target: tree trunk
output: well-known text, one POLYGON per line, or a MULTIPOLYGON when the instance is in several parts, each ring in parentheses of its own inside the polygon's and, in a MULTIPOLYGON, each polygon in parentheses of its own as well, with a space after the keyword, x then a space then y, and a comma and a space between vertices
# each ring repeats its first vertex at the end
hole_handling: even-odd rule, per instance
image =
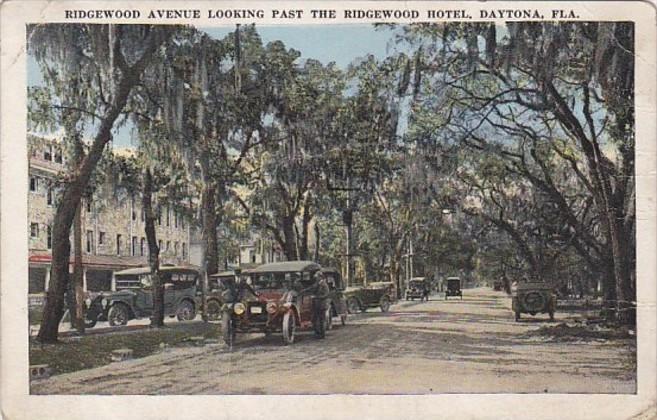
POLYGON ((72 323, 77 330, 81 334, 85 332, 84 317, 84 301, 83 278, 82 253, 82 224, 81 215, 82 205, 79 203, 76 210, 74 225, 74 256, 73 279, 71 288, 74 292, 74 303, 73 310, 70 311, 72 323))
POLYGON ((52 343, 57 342, 59 323, 63 314, 64 294, 68 281, 68 266, 70 255, 70 248, 69 237, 76 209, 87 186, 93 172, 102 156, 104 148, 111 138, 111 131, 116 120, 125 106, 129 95, 133 87, 138 83, 144 69, 159 46, 165 39, 158 34, 152 32, 148 47, 141 59, 123 75, 116 88, 113 104, 103 116, 100 126, 88 153, 81 163, 79 173, 74 176, 64 188, 61 200, 57 208, 53 222, 51 275, 50 286, 43 312, 43 319, 36 339, 43 343, 52 343))
POLYGON ((282 219, 282 228, 284 240, 284 252, 288 261, 293 261, 298 260, 298 256, 296 246, 296 236, 294 230, 294 216, 284 216, 282 219))
POLYGON ((153 301, 153 312, 151 318, 151 327, 160 327, 164 326, 164 286, 161 282, 159 268, 159 248, 157 242, 155 227, 155 215, 153 211, 152 202, 153 183, 151 171, 148 167, 144 174, 144 181, 142 202, 145 218, 145 233, 148 245, 149 253, 148 261, 151 274, 153 301))
POLYGON ((315 240, 314 261, 318 263, 320 262, 320 245, 321 247, 320 241, 321 237, 320 236, 320 227, 317 219, 314 224, 315 240))

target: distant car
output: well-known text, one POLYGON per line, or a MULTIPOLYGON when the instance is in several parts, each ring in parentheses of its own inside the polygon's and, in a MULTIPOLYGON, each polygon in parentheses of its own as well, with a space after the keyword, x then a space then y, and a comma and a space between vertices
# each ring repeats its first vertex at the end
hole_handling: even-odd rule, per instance
POLYGON ((494 281, 493 286, 493 290, 496 291, 501 291, 503 288, 503 282, 501 281, 494 281))
MULTIPOLYGON (((99 321, 109 321, 110 326, 121 325, 126 325, 129 320, 150 317, 153 312, 153 296, 151 272, 149 267, 140 267, 116 272, 114 276, 115 290, 96 294, 90 294, 85 302, 87 307, 85 323, 88 328, 93 327, 99 321)), ((164 287, 164 306, 165 316, 176 317, 181 321, 194 319, 201 300, 201 289, 199 285, 199 270, 189 266, 160 266, 160 279, 164 287)))
POLYGON ((330 291, 330 315, 327 319, 327 329, 332 329, 332 318, 339 316, 342 325, 346 324, 348 314, 347 303, 344 293, 344 286, 340 272, 332 268, 323 268, 322 273, 326 276, 330 291))
POLYGON ((349 313, 365 312, 368 308, 379 307, 382 312, 387 312, 392 304, 396 299, 396 295, 394 283, 390 282, 374 282, 365 287, 348 288, 345 292, 349 313))
POLYGON ((417 298, 422 300, 426 298, 428 301, 429 290, 430 292, 430 286, 427 280, 423 277, 416 277, 410 279, 407 288, 405 292, 405 300, 413 300, 417 298))
POLYGON ((321 271, 321 266, 311 261, 290 261, 264 264, 250 270, 248 280, 243 279, 235 286, 234 293, 226 294, 226 300, 222 308, 222 330, 224 341, 231 346, 237 333, 260 332, 267 334, 281 331, 284 344, 293 344, 297 328, 304 329, 313 329, 318 337, 324 337, 326 328, 325 313, 320 322, 314 322, 317 318, 313 316, 312 295, 300 293, 315 283, 317 273, 321 271))
POLYGON ((528 313, 533 316, 539 313, 548 313, 550 321, 553 321, 556 307, 556 295, 552 286, 543 282, 527 282, 525 283, 518 283, 514 290, 512 300, 512 309, 515 314, 515 320, 519 321, 522 313, 528 313))
POLYGON ((446 279, 447 285, 445 295, 445 301, 450 297, 459 296, 462 300, 463 296, 461 286, 461 281, 459 277, 449 277, 446 279))

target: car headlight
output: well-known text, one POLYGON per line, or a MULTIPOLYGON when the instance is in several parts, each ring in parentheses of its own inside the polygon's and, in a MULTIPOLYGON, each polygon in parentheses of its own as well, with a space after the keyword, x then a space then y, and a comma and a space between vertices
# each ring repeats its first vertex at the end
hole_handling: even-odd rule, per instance
POLYGON ((237 303, 233 306, 233 310, 235 314, 239 315, 243 314, 246 310, 246 306, 242 303, 237 303))
POLYGON ((105 298, 104 297, 101 301, 102 306, 105 307, 108 305, 108 300, 105 298))
POLYGON ((85 298, 85 303, 87 307, 90 307, 92 302, 93 301, 89 298, 87 298, 86 300, 85 298))
POLYGON ((277 304, 274 302, 269 302, 268 304, 267 302, 266 309, 267 313, 272 314, 274 314, 277 310, 277 304))

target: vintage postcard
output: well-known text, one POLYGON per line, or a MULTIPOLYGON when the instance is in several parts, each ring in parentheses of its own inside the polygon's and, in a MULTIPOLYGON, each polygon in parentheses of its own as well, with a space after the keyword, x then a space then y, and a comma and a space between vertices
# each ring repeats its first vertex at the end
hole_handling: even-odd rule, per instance
POLYGON ((1 406, 5 419, 87 418, 490 419, 656 419, 656 308, 656 8, 647 2, 250 1, 176 2, 7 1, 0 4, 1 68, 1 406))

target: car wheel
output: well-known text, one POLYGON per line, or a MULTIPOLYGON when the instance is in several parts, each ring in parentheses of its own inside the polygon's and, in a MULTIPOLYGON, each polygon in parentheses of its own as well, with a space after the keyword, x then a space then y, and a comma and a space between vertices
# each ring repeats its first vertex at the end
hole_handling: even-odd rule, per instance
POLYGON ((207 303, 206 307, 207 319, 210 321, 218 321, 222 319, 222 313, 221 306, 219 302, 215 300, 212 300, 207 303))
POLYGON ((516 322, 520 321, 521 317, 520 312, 515 312, 515 320, 516 322))
POLYGON ((296 327, 295 318, 293 312, 290 310, 284 315, 282 325, 283 344, 286 345, 292 344, 294 341, 295 331, 296 327))
POLYGON ((232 348, 233 344, 234 345, 236 333, 234 327, 231 317, 227 314, 221 318, 222 337, 226 345, 232 348))
POLYGON ((554 312, 552 311, 550 311, 549 314, 549 318, 552 323, 555 319, 554 316, 554 312))
POLYGON ((129 315, 128 311, 125 305, 118 303, 113 305, 112 305, 108 312, 108 319, 110 326, 117 326, 117 325, 121 326, 126 325, 128 321, 129 315))
POLYGON ((341 321, 341 325, 344 326, 346 325, 347 320, 347 316, 348 315, 344 314, 340 316, 341 321))
POLYGON ((390 301, 388 297, 384 296, 382 299, 380 306, 381 311, 383 312, 387 312, 389 309, 390 305, 390 301))
POLYGON ((179 321, 186 321, 193 320, 196 315, 195 309, 193 304, 187 300, 183 300, 178 306, 176 310, 176 316, 179 321))

